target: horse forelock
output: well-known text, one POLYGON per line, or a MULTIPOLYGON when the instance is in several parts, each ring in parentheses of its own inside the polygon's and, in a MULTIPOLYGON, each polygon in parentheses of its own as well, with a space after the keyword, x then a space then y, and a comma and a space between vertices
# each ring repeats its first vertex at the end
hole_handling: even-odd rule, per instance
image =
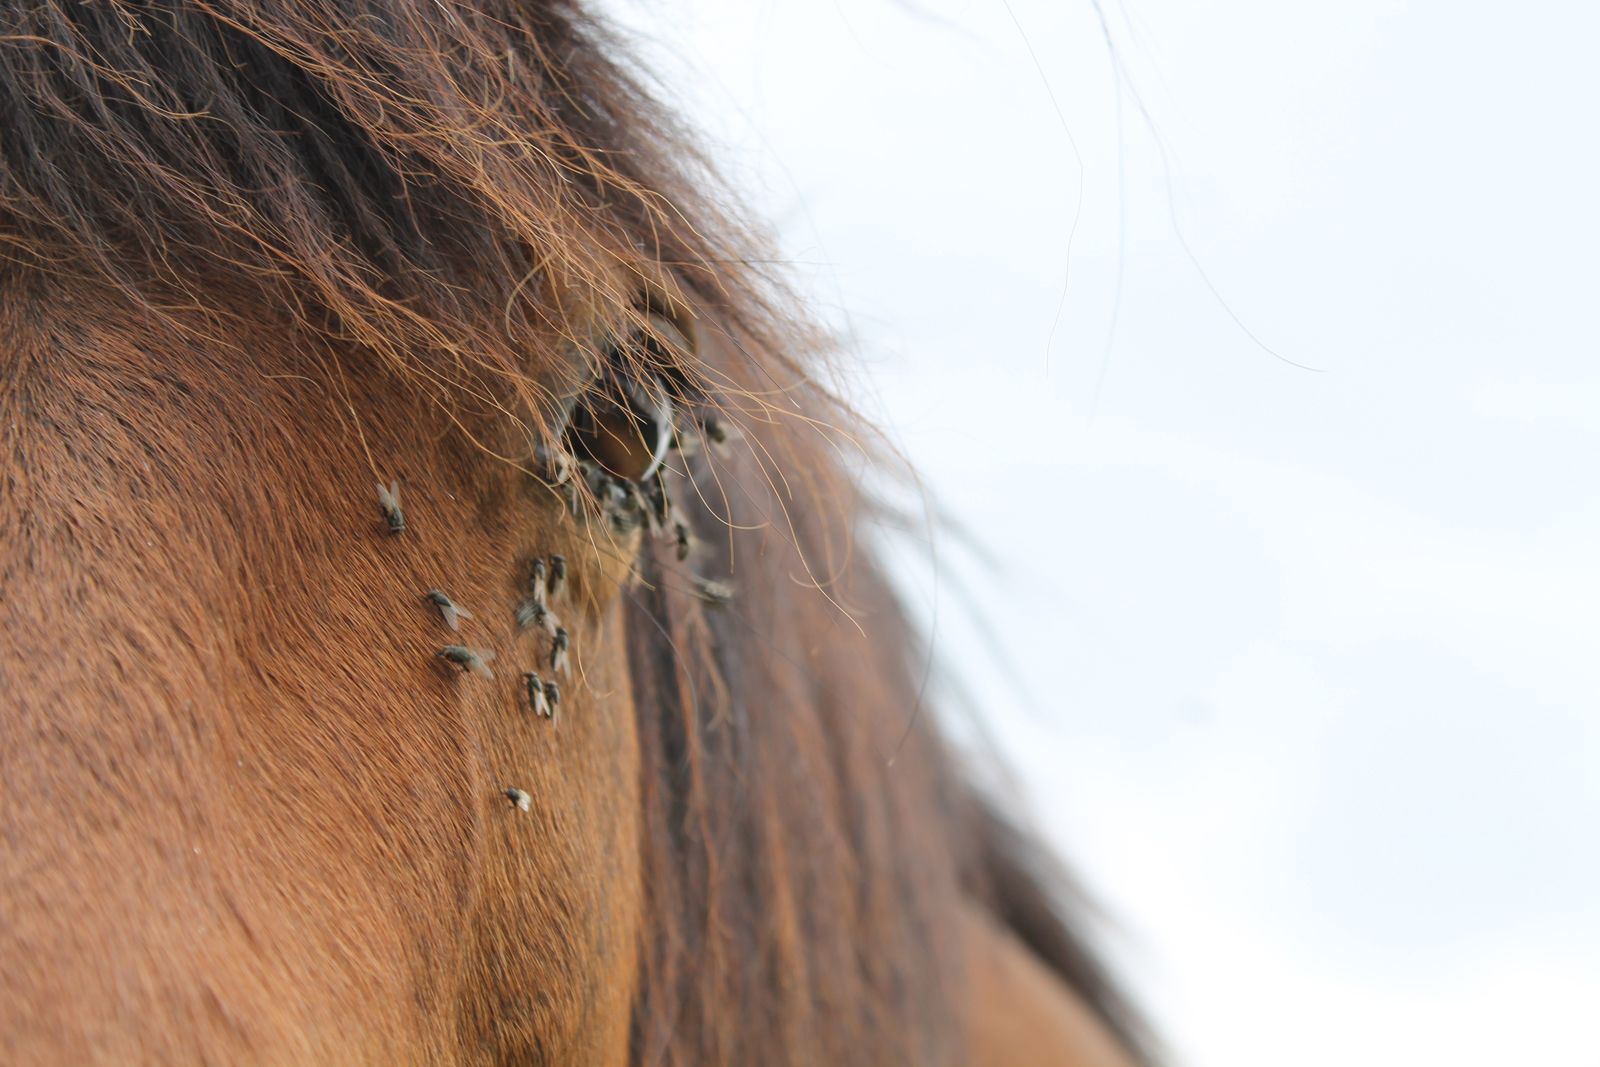
POLYGON ((736 264, 750 256, 735 232, 719 226, 692 158, 675 146, 675 130, 612 52, 604 29, 568 2, 456 4, 430 0, 376 0, 346 5, 180 0, 13 3, 0 4, 0 254, 17 263, 109 283, 157 316, 173 304, 212 309, 211 290, 220 274, 252 287, 306 329, 368 347, 438 392, 512 393, 535 425, 564 365, 560 347, 642 319, 641 292, 657 304, 681 309, 685 295, 725 307, 753 292, 736 264))
MULTIPOLYGON (((1061 947, 1029 876, 985 855, 986 829, 920 704, 909 626, 855 532, 865 509, 838 453, 860 424, 816 380, 824 346, 757 266, 759 242, 731 222, 708 172, 594 19, 571 2, 147 0, 2 0, 0 33, 0 327, 8 359, 0 422, 13 470, 0 490, 0 531, 32 593, 8 604, 10 691, 39 697, 7 729, 17 752, 52 730, 61 756, 40 774, 15 834, 47 833, 72 789, 88 790, 69 823, 80 842, 138 832, 230 850, 221 874, 182 883, 234 917, 206 964, 292 1000, 295 984, 372 1009, 360 1027, 370 1055, 480 1048, 476 1062, 599 1055, 572 1035, 620 1003, 634 1063, 952 1063, 963 1058, 961 911, 975 899, 1025 902, 1039 943, 1061 947), (593 659, 587 720, 569 712, 558 744, 527 782, 490 781, 485 751, 533 751, 489 695, 444 701, 435 662, 418 660, 384 593, 398 566, 417 593, 440 583, 475 607, 516 596, 529 554, 572 533, 522 488, 533 449, 560 439, 563 398, 585 386, 596 350, 663 317, 696 342, 690 351, 610 347, 744 430, 737 448, 687 455, 674 470, 676 504, 698 537, 692 559, 646 540, 627 580, 596 564, 574 574, 600 619, 583 639, 621 649, 614 675, 593 659), (377 480, 405 473, 402 502, 440 532, 424 546, 338 543, 377 480), (461 796, 499 796, 506 785, 547 823, 538 853, 461 796), (249 798, 320 794, 287 807, 303 825, 253 829, 249 798), (302 839, 311 867, 264 897, 243 882, 268 879, 302 839), (267 976, 229 961, 284 952, 296 936, 314 948, 267 976), (417 1010, 459 1020, 452 1036, 384 1007, 397 992, 417 1010), (157 773, 111 764, 155 738, 165 747, 157 773), (66 660, 51 635, 89 642, 110 627, 96 655, 66 660), (707 580, 736 591, 731 603, 708 605, 707 580), (424 691, 422 719, 399 711, 424 691), (342 575, 307 561, 345 559, 342 575)), ((106 915, 138 922, 182 866, 169 856, 148 871, 104 871, 58 892, 84 938, 107 938, 106 915)), ((1058 966, 1117 1027, 1118 1000, 1093 969, 1074 976, 1070 937, 1058 966)), ((159 967, 134 982, 153 1003, 226 1017, 226 1008, 162 988, 159 967)), ((240 1052, 276 1039, 267 1016, 221 1020, 240 1052)), ((306 1003, 282 1018, 349 1026, 340 1004, 306 1003)), ((53 989, 44 958, 8 979, 53 989)), ((137 937, 98 949, 112 962, 138 959, 137 937)), ((303 1046, 301 1061, 341 1062, 330 1047, 303 1046)))

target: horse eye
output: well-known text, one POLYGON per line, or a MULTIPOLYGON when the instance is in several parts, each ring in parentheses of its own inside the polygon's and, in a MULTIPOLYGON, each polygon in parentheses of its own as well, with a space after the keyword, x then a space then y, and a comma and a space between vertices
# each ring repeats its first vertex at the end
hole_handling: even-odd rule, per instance
POLYGON ((649 329, 634 330, 625 341, 608 343, 597 382, 575 404, 566 433, 566 447, 577 458, 592 461, 613 477, 642 483, 659 472, 674 437, 674 408, 664 375, 672 373, 687 345, 680 332, 661 316, 648 315, 649 329))

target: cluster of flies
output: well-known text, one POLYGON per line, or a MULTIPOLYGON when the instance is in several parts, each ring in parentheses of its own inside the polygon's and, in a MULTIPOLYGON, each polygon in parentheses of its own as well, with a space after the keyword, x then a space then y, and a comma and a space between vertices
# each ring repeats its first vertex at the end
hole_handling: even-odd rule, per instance
MULTIPOLYGON (((554 607, 565 598, 568 582, 568 565, 564 555, 554 554, 533 560, 528 585, 528 594, 515 613, 520 628, 542 632, 551 642, 546 662, 552 677, 543 680, 534 670, 522 673, 529 707, 535 715, 554 720, 562 702, 561 687, 554 674, 570 675, 571 634, 555 614, 554 607)), ((491 681, 496 677, 489 665, 496 657, 495 650, 448 643, 439 649, 435 655, 462 668, 463 672, 491 681)), ((403 533, 406 528, 398 481, 377 486, 379 502, 391 534, 403 533)), ((442 620, 454 632, 459 632, 461 620, 473 620, 473 613, 439 589, 429 589, 422 597, 439 610, 442 620)), ((532 797, 523 790, 509 787, 503 794, 519 810, 530 811, 532 797)))
MULTIPOLYGON (((627 535, 644 527, 652 536, 673 539, 679 562, 689 558, 693 545, 689 527, 673 504, 666 485, 666 460, 670 449, 686 455, 698 446, 695 436, 721 449, 730 438, 730 428, 709 411, 696 418, 700 435, 679 433, 683 410, 675 406, 663 375, 647 371, 619 345, 607 348, 598 378, 582 399, 568 403, 562 440, 556 449, 537 448, 534 455, 545 468, 545 482, 563 495, 569 512, 578 518, 591 500, 614 534, 627 535)), ((562 698, 555 674, 567 674, 571 637, 554 612, 567 588, 567 563, 560 554, 533 560, 527 596, 515 613, 520 628, 541 633, 549 639, 548 680, 529 670, 523 674, 529 708, 536 715, 554 720, 562 698)), ((650 329, 634 336, 629 343, 659 366, 673 363, 673 353, 693 350, 674 324, 653 312, 648 315, 650 329)), ((483 679, 493 680, 494 650, 451 644, 440 649, 436 655, 483 679)), ((472 614, 435 588, 425 594, 454 632, 472 614)), ((392 534, 405 530, 397 481, 377 492, 392 534)), ((728 583, 694 576, 694 586, 701 599, 713 605, 727 604, 734 594, 728 583)), ((503 795, 518 809, 529 811, 532 799, 521 789, 507 789, 503 795)))
MULTIPOLYGON (((678 561, 687 560, 694 545, 689 526, 675 506, 663 476, 667 450, 688 451, 685 440, 676 433, 674 414, 663 393, 650 419, 637 419, 649 427, 657 438, 653 453, 644 457, 642 470, 631 474, 616 473, 607 464, 589 456, 537 449, 536 456, 545 466, 546 482, 560 491, 570 514, 580 518, 588 501, 592 501, 612 532, 623 537, 642 528, 652 537, 672 539, 678 561)), ((725 605, 734 595, 730 584, 696 575, 692 578, 699 598, 715 606, 725 605)), ((718 447, 729 439, 729 428, 709 413, 696 420, 705 439, 718 447)))

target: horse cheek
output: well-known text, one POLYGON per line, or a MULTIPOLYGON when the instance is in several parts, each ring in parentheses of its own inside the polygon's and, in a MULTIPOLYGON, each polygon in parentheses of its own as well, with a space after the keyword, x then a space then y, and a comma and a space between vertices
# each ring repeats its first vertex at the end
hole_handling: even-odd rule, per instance
MULTIPOLYGON (((485 844, 470 987, 463 997, 463 1030, 489 1040, 503 1061, 626 1064, 632 996, 636 986, 640 932, 639 758, 619 608, 612 606, 598 621, 580 624, 584 684, 574 687, 557 721, 524 713, 526 721, 504 730, 505 754, 521 767, 531 801, 528 813, 515 812, 503 799, 487 798, 493 828, 485 844)), ((489 730, 485 736, 490 749, 500 743, 489 730)))

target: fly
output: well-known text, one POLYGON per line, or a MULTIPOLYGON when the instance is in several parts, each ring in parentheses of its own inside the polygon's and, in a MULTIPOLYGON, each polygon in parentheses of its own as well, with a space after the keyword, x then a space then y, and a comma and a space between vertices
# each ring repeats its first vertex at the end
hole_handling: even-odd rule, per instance
POLYGON ((540 557, 533 561, 530 579, 531 598, 542 607, 547 605, 547 566, 545 560, 540 557))
POLYGON ((539 676, 534 672, 529 671, 523 673, 530 710, 537 716, 546 717, 551 717, 551 710, 546 698, 546 689, 539 676))
POLYGON ((556 616, 539 600, 531 598, 517 608, 516 618, 519 625, 524 629, 540 628, 553 637, 560 628, 560 623, 556 616))
POLYGON ((550 658, 550 666, 553 671, 565 674, 570 674, 568 659, 568 655, 570 647, 570 633, 565 627, 558 627, 553 637, 550 658))
POLYGON ((567 561, 564 555, 554 554, 549 557, 548 599, 550 603, 559 603, 564 597, 566 592, 568 573, 567 561))
POLYGON ((437 589, 431 589, 423 596, 433 604, 438 607, 446 624, 454 631, 459 631, 459 624, 458 619, 463 618, 471 620, 473 616, 471 612, 452 601, 450 597, 437 589))
POLYGON ((400 503, 400 482, 396 480, 391 482, 387 489, 380 483, 376 486, 380 505, 386 519, 391 535, 403 532, 406 528, 404 517, 400 503))
POLYGON ((494 649, 478 649, 455 645, 447 645, 440 649, 436 655, 486 680, 494 680, 494 674, 487 664, 496 658, 494 649))

